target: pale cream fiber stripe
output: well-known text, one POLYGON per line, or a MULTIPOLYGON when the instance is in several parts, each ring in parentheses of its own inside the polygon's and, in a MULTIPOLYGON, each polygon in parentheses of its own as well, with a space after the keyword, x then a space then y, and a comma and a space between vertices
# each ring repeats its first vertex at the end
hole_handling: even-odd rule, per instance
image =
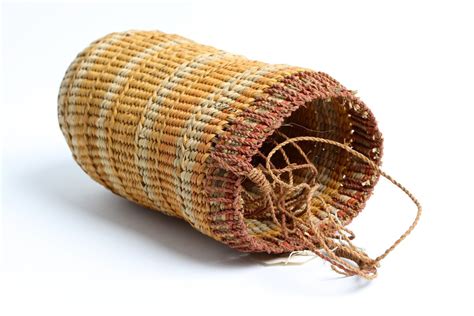
MULTIPOLYGON (((99 155, 104 168, 105 175, 108 181, 115 190, 122 195, 127 197, 132 198, 125 190, 120 179, 116 174, 110 162, 110 156, 109 149, 107 145, 107 132, 105 124, 107 114, 111 109, 113 104, 113 100, 116 95, 123 87, 127 80, 128 75, 136 68, 137 68, 142 60, 166 48, 187 42, 188 41, 177 37, 177 39, 171 39, 167 42, 160 42, 159 44, 152 46, 133 56, 129 62, 122 68, 111 84, 100 106, 100 110, 99 117, 97 121, 97 128, 98 134, 97 145, 99 149, 99 155)), ((155 199, 154 202, 159 203, 155 199)))
MULTIPOLYGON (((202 124, 195 120, 196 115, 202 116, 206 116, 199 107, 193 107, 193 112, 181 130, 181 134, 177 140, 175 158, 173 162, 174 167, 173 172, 174 181, 176 190, 175 191, 180 207, 181 214, 194 226, 195 224, 195 218, 192 211, 193 207, 193 203, 191 199, 192 192, 191 173, 186 181, 182 181, 182 177, 184 168, 182 167, 184 162, 189 160, 189 158, 184 160, 179 158, 181 154, 189 157, 190 155, 197 156, 197 150, 191 152, 186 150, 186 144, 193 143, 196 145, 201 144, 201 140, 203 135, 202 131, 192 130, 189 122, 193 122, 197 124, 202 124), (185 198, 183 201, 183 195, 185 198)), ((168 89, 172 90, 190 75, 198 76, 193 72, 208 65, 208 63, 221 60, 225 63, 229 63, 234 62, 233 57, 238 57, 240 56, 221 51, 204 54, 196 57, 193 61, 182 66, 183 69, 177 71, 173 76, 179 79, 169 80, 173 83, 166 86, 168 89)), ((222 65, 217 63, 205 71, 200 77, 203 78, 222 65)), ((197 80, 189 81, 188 88, 194 84, 197 80)), ((196 146, 191 147, 196 149, 196 146)))
MULTIPOLYGON (((152 158, 148 147, 151 134, 150 132, 153 130, 153 125, 159 116, 155 111, 149 113, 149 109, 153 107, 154 99, 159 97, 158 93, 160 92, 160 95, 164 95, 163 85, 176 70, 172 70, 172 74, 166 74, 162 79, 160 75, 160 81, 155 88, 154 91, 146 104, 144 111, 139 121, 135 135, 135 141, 138 145, 138 149, 134 155, 135 163, 138 167, 138 171, 141 178, 141 185, 149 200, 155 201, 154 207, 169 215, 176 216, 173 209, 168 204, 168 208, 162 206, 163 201, 167 203, 166 199, 160 200, 160 196, 157 196, 153 185, 154 181, 148 167, 152 158)), ((163 72, 166 73, 170 70, 169 66, 163 69, 163 72)), ((185 46, 181 50, 186 51, 185 46)), ((191 51, 186 52, 191 54, 191 51)), ((160 175, 154 175, 158 177, 160 175)), ((193 43, 187 42, 189 44, 193 43)))
MULTIPOLYGON (((204 62, 208 62, 220 58, 233 55, 225 52, 216 50, 215 52, 202 54, 195 56, 191 61, 181 65, 165 78, 157 88, 154 94, 157 97, 154 103, 150 97, 150 103, 145 107, 150 109, 152 113, 158 113, 164 100, 173 90, 176 86, 180 85, 187 80, 197 68, 205 66, 204 62)), ((142 149, 140 153, 141 158, 137 156, 137 164, 140 168, 140 173, 142 177, 145 190, 151 199, 158 201, 159 199, 152 185, 154 181, 151 177, 151 174, 149 168, 149 156, 150 152, 148 149, 150 139, 150 135, 147 134, 146 129, 152 129, 157 115, 146 115, 143 124, 139 124, 139 128, 137 130, 137 137, 139 140, 139 144, 142 149)), ((183 217, 182 210, 177 210, 183 217)), ((193 84, 192 80, 189 84, 193 84)))
POLYGON ((264 64, 264 67, 258 66, 250 68, 244 72, 237 75, 235 77, 228 81, 221 87, 222 91, 217 90, 219 93, 219 98, 214 105, 212 102, 208 103, 205 101, 213 101, 208 99, 209 100, 203 101, 209 106, 214 107, 208 109, 214 112, 218 112, 229 107, 230 104, 229 101, 235 101, 241 94, 246 88, 252 87, 260 79, 271 72, 277 71, 281 69, 287 68, 290 66, 278 64, 274 65, 264 64), (237 83, 243 79, 244 83, 237 83), (215 108, 219 110, 215 111, 215 108))
MULTIPOLYGON (((92 48, 88 54, 82 58, 74 74, 70 78, 70 79, 62 85, 60 94, 61 98, 65 98, 66 100, 59 99, 59 104, 65 104, 65 100, 69 104, 63 107, 65 112, 64 117, 67 124, 61 124, 64 130, 68 125, 77 123, 67 114, 76 112, 76 96, 83 89, 82 84, 87 74, 96 64, 96 60, 111 46, 116 43, 126 35, 122 33, 117 33, 105 40, 98 43, 96 47, 92 48), (70 90, 69 88, 71 81, 73 86, 70 90)), ((73 155, 77 156, 80 150, 78 147, 77 138, 71 135, 70 144, 73 155)), ((81 163, 81 159, 75 159, 80 163, 81 163)), ((97 170, 94 170, 96 174, 97 176, 97 170)), ((69 67, 73 68, 74 64, 69 67)), ((65 133, 67 136, 69 133, 65 133)), ((81 166, 84 168, 87 166, 81 166)))
POLYGON ((246 88, 253 87, 260 78, 271 72, 288 67, 285 65, 265 65, 263 68, 259 66, 253 67, 231 78, 220 87, 216 87, 212 93, 208 95, 207 99, 202 102, 193 109, 193 114, 186 122, 184 132, 177 147, 176 159, 173 166, 185 166, 184 170, 176 174, 175 181, 179 196, 182 196, 184 212, 191 223, 195 223, 196 219, 193 211, 192 198, 191 178, 193 174, 193 168, 196 163, 194 159, 190 159, 192 153, 196 154, 199 142, 193 141, 182 141, 186 138, 192 140, 196 134, 202 135, 203 129, 211 119, 228 107, 231 106, 246 88), (243 83, 238 82, 243 80, 243 83), (216 95, 219 98, 215 99, 216 95))

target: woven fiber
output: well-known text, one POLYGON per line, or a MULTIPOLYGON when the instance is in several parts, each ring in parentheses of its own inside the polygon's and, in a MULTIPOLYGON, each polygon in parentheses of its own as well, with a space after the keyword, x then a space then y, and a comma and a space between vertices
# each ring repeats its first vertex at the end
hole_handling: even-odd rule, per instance
MULTIPOLYGON (((286 139, 301 136, 321 137, 346 145, 378 165, 382 154, 382 137, 372 113, 355 94, 324 73, 285 65, 274 65, 251 60, 191 41, 182 37, 158 32, 131 31, 110 34, 94 42, 77 56, 68 69, 60 87, 58 111, 60 126, 76 161, 89 176, 118 195, 144 206, 184 220, 201 232, 240 251, 278 253, 307 249, 308 245, 291 230, 284 229, 274 221, 266 210, 266 195, 256 192, 252 199, 252 184, 269 177, 255 171, 257 165, 263 165, 272 148, 286 139)), ((302 141, 299 145, 289 145, 273 155, 272 163, 282 169, 289 160, 299 163, 298 152, 302 151, 314 166, 315 198, 311 213, 321 219, 320 209, 336 215, 339 222, 346 226, 362 210, 379 177, 378 171, 346 150, 328 143, 314 143, 302 141)), ((295 177, 302 183, 307 174, 295 171, 295 177)), ((311 220, 301 215, 301 221, 311 220)), ((322 245, 315 242, 315 249, 322 245)))

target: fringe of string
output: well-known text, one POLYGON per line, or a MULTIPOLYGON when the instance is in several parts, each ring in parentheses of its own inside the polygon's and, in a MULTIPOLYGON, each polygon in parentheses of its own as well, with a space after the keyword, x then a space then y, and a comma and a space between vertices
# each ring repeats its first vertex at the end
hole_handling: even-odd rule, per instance
POLYGON ((379 263, 403 241, 412 231, 419 221, 422 210, 421 205, 412 193, 391 176, 380 169, 378 165, 364 155, 345 144, 319 137, 305 136, 290 138, 278 131, 286 140, 277 144, 268 154, 258 153, 264 160, 264 164, 257 165, 247 176, 253 184, 252 188, 244 188, 244 198, 247 211, 251 210, 251 216, 270 216, 272 221, 279 227, 286 241, 299 246, 303 246, 331 264, 333 270, 345 276, 359 276, 366 279, 372 279, 376 277, 379 263), (408 229, 385 251, 374 259, 370 258, 363 250, 355 246, 352 241, 355 237, 354 233, 343 225, 337 214, 336 210, 331 211, 325 200, 318 195, 317 169, 299 145, 298 142, 308 142, 321 143, 338 147, 346 151, 358 159, 362 160, 382 176, 389 180, 409 197, 417 207, 416 217, 408 229), (291 144, 305 161, 301 164, 291 163, 289 157, 283 148, 291 144), (278 151, 285 160, 285 168, 276 168, 271 159, 278 151))

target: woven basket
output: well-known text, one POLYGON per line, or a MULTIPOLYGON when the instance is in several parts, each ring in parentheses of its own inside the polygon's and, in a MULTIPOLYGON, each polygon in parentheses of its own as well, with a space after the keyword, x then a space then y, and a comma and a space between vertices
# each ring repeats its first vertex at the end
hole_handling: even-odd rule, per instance
MULTIPOLYGON (((282 141, 276 134, 291 137, 307 135, 329 139, 349 146, 379 165, 382 153, 382 137, 372 113, 353 93, 326 74, 292 66, 266 64, 199 44, 179 36, 157 32, 130 31, 110 34, 94 42, 76 57, 68 69, 61 84, 58 109, 60 126, 76 161, 89 176, 118 195, 144 206, 186 220, 197 230, 240 251, 278 253, 306 249, 307 245, 289 237, 264 211, 257 214, 247 211, 256 207, 243 195, 262 154, 268 154, 275 144, 282 141)), ((329 144, 304 142, 300 147, 317 169, 317 195, 345 226, 362 210, 378 179, 379 173, 341 148, 329 144)), ((286 150, 291 159, 299 160, 296 148, 286 150)), ((283 156, 274 155, 274 164, 282 164, 283 156)))

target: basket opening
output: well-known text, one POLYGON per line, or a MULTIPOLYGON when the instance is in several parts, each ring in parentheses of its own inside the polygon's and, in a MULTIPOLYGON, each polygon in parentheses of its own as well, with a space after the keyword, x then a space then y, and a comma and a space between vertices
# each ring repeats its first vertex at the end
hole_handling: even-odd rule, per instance
MULTIPOLYGON (((345 150, 332 145, 312 142, 300 142, 296 145, 288 144, 272 156, 271 161, 275 170, 281 170, 289 165, 300 165, 307 164, 308 159, 316 168, 317 172, 304 168, 292 171, 291 181, 289 171, 278 173, 279 178, 286 183, 292 181, 296 184, 307 182, 309 178, 317 183, 316 195, 325 202, 326 206, 332 212, 336 212, 342 221, 347 225, 362 209, 376 182, 378 177, 369 170, 364 170, 364 165, 345 150)), ((352 101, 342 97, 336 97, 329 99, 314 99, 292 113, 276 131, 264 141, 258 153, 252 157, 252 165, 256 168, 265 169, 266 158, 275 146, 289 138, 304 136, 311 136, 324 138, 346 144, 368 156, 372 155, 371 159, 378 160, 381 149, 380 136, 377 129, 366 128, 376 124, 372 115, 363 104, 356 104, 355 109, 352 101)), ((272 242, 284 240, 279 226, 275 224, 265 202, 264 194, 250 179, 245 179, 242 183, 241 206, 245 223, 251 236, 272 242)), ((316 206, 312 211, 316 217, 322 219, 324 213, 319 213, 316 206)), ((299 217, 305 214, 294 214, 299 217)))

